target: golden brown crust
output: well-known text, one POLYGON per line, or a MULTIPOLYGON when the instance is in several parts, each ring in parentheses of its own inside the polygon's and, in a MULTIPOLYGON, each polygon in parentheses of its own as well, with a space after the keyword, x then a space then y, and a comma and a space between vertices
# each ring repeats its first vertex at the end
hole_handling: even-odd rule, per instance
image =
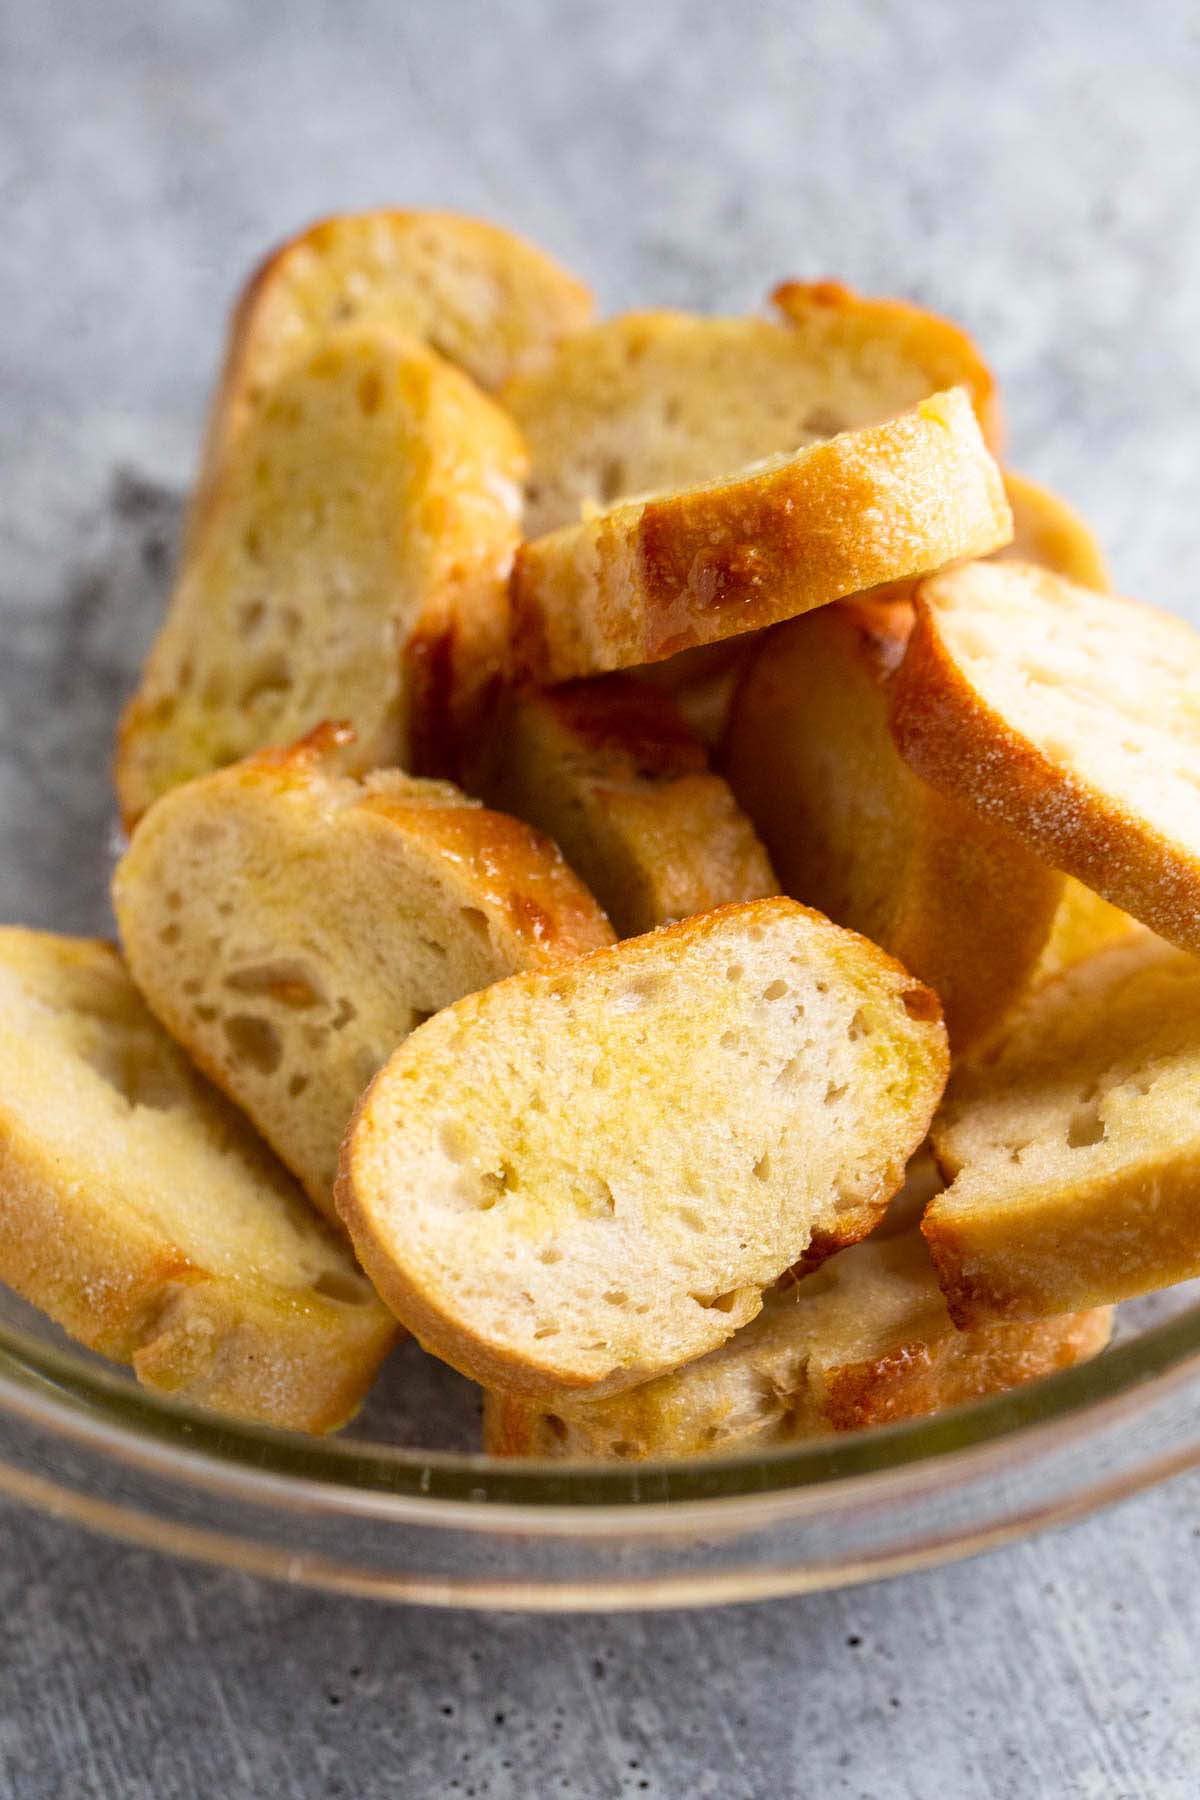
POLYGON ((1014 520, 1013 542, 997 553, 1000 558, 1034 562, 1078 584, 1103 593, 1112 587, 1105 554, 1087 522, 1071 505, 1053 491, 1010 469, 1005 471, 1005 484, 1014 520))
POLYGON ((1026 986, 1052 924, 1063 882, 1019 841, 915 777, 902 761, 888 731, 888 683, 903 658, 913 619, 911 606, 870 597, 836 604, 777 628, 764 639, 735 696, 725 758, 731 785, 763 836, 786 891, 876 940, 940 994, 954 1046, 959 1050, 999 1019, 1026 986))
POLYGON ((514 695, 494 735, 491 762, 481 781, 485 798, 546 830, 598 899, 622 938, 728 903, 778 893, 778 883, 762 845, 722 779, 709 770, 705 753, 666 694, 620 674, 577 681, 556 689, 514 695))
MULTIPOLYGON (((891 684, 891 731, 902 756, 921 778, 1018 837, 1049 865, 1066 872, 1178 946, 1200 954, 1200 852, 1157 831, 1148 821, 1038 747, 989 704, 970 679, 942 635, 932 601, 939 581, 955 582, 952 572, 936 578, 918 594, 915 625, 903 663, 891 684)), ((1130 607, 1131 630, 1136 630, 1137 609, 1130 607)))
POLYGON ((967 398, 961 391, 935 396, 885 425, 844 433, 783 460, 715 483, 621 506, 522 546, 513 571, 514 659, 519 673, 544 684, 575 675, 656 661, 688 647, 743 633, 873 586, 997 548, 1012 531, 999 473, 984 447, 967 398))
POLYGON ((7 1030, 21 1027, 23 1070, 9 1069, 0 1106, 0 1277, 82 1344, 133 1367, 143 1384, 202 1406, 266 1423, 322 1433, 346 1422, 359 1404, 398 1331, 347 1255, 312 1218, 302 1197, 258 1140, 195 1075, 150 1019, 110 945, 9 929, 0 934, 7 1030), (193 1182, 185 1246, 172 1221, 171 1191, 193 1182), (41 1083, 61 1083, 63 1109, 52 1132, 53 1101, 41 1083), (230 1244, 242 1247, 244 1263, 230 1262, 230 1244))

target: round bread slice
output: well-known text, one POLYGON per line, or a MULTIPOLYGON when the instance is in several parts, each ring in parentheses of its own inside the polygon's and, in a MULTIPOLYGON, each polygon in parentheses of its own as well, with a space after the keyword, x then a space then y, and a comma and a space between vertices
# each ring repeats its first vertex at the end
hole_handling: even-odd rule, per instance
POLYGON ((1005 487, 1014 519, 1013 541, 995 554, 1001 559, 1035 563, 1081 585, 1102 592, 1110 591, 1111 583, 1104 551, 1085 519, 1062 496, 1011 469, 1005 471, 1005 487))
POLYGON ((278 1426, 326 1432, 355 1412, 398 1331, 340 1239, 314 1215, 303 1194, 227 1101, 201 1079, 149 1012, 111 945, 14 928, 0 929, 0 1278, 84 1345, 133 1367, 143 1385, 209 1408, 278 1426))
POLYGON ((511 421, 464 376, 422 346, 376 323, 333 330, 289 365, 266 393, 223 468, 191 533, 168 614, 120 726, 115 767, 119 799, 128 827, 167 789, 272 744, 293 741, 326 718, 349 718, 357 732, 354 771, 396 764, 429 773, 449 773, 506 661, 509 623, 507 581, 516 544, 525 453, 511 421))
POLYGON ((513 571, 514 663, 517 671, 539 686, 582 674, 658 661, 685 649, 744 633, 885 582, 913 577, 965 557, 984 556, 1010 539, 1012 522, 1000 472, 987 451, 965 390, 936 394, 885 424, 858 429, 705 483, 626 502, 520 546, 513 571))
POLYGON ((924 582, 905 659, 890 684, 892 733, 906 762, 927 781, 1018 836, 1043 858, 1184 949, 1200 953, 1200 713, 1200 633, 1179 618, 1116 596, 1093 592, 1038 567, 1016 563, 975 563, 924 582))
POLYGON ((760 1314, 709 1355, 625 1394, 553 1406, 494 1392, 484 1399, 484 1448, 489 1454, 547 1459, 664 1460, 778 1448, 811 1439, 923 1416, 1003 1391, 1082 1361, 1104 1349, 1111 1332, 1112 1309, 1104 1307, 1037 1321, 988 1320, 968 1331, 955 1329, 919 1231, 854 1245, 799 1282, 768 1294, 760 1314))
POLYGON ((921 1223, 952 1312, 963 1327, 994 1316, 1027 1319, 1125 1299, 1200 1275, 1200 1127, 1195 1100, 1200 1087, 1200 961, 1140 931, 1081 961, 1033 993, 1003 1029, 957 1068, 933 1131, 934 1147, 949 1185, 930 1202, 921 1223))
POLYGON ((359 1255, 386 1300, 425 1346, 482 1384, 535 1395, 571 1388, 601 1394, 637 1384, 714 1348, 760 1311, 763 1290, 793 1265, 810 1265, 866 1234, 882 1213, 925 1129, 946 1077, 947 1046, 936 998, 875 946, 784 898, 728 906, 591 956, 556 974, 518 976, 448 1008, 411 1035, 364 1096, 344 1144, 336 1200, 359 1255))
POLYGON ((242 1107, 329 1217, 339 1144, 360 1093, 414 1024, 454 999, 517 971, 553 967, 613 940, 601 910, 549 841, 515 819, 486 810, 450 785, 383 771, 360 782, 337 773, 347 733, 328 726, 287 750, 268 752, 164 795, 143 819, 114 875, 113 902, 129 965, 154 1011, 212 1079, 242 1107))

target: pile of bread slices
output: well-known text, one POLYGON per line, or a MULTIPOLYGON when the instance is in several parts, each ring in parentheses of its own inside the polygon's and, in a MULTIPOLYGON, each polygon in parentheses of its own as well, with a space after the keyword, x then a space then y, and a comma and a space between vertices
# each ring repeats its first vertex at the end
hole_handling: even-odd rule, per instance
POLYGON ((0 934, 0 1277, 71 1333, 159 1390, 240 1416, 320 1432, 347 1420, 403 1331, 485 1388, 485 1447, 507 1455, 656 1457, 774 1444, 932 1411, 1078 1362, 1108 1341, 1114 1303, 1200 1271, 1200 638, 1183 622, 1112 595, 1090 533, 1060 500, 998 466, 999 414, 988 370, 964 333, 918 308, 825 284, 780 286, 763 317, 636 313, 597 322, 579 282, 506 231, 448 215, 382 212, 327 220, 278 250, 252 278, 236 310, 170 607, 118 736, 116 786, 130 839, 113 881, 121 949, 14 928, 0 934))

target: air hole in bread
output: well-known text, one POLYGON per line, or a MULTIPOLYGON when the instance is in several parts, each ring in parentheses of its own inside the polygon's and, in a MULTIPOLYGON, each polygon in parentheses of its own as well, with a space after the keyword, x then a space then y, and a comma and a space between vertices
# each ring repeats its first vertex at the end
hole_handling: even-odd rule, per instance
POLYGON ((451 1162, 462 1165, 469 1159, 471 1148, 470 1138, 464 1127, 456 1121, 445 1121, 440 1128, 439 1138, 442 1151, 451 1162))
POLYGON ((489 936, 487 919, 484 913, 479 909, 474 907, 461 907, 460 912, 461 920, 469 929, 486 942, 489 936))
POLYGON ((176 921, 163 927, 159 933, 159 939, 164 945, 169 946, 178 943, 182 935, 180 925, 176 921))
POLYGON ((359 1305, 364 1304, 368 1297, 365 1285, 348 1275, 333 1271, 326 1271, 311 1283, 313 1293, 342 1304, 359 1305))
POLYGON ((279 622, 282 629, 289 638, 296 638, 299 634, 303 623, 301 613, 294 607, 283 607, 279 613, 279 622))
POLYGON ((247 965, 230 973, 223 984, 228 990, 266 999, 288 1009, 301 1010, 320 1004, 325 997, 308 966, 299 960, 279 959, 263 963, 247 965))
POLYGON ((821 438, 828 438, 838 434, 846 427, 841 417, 830 409, 822 407, 815 407, 807 414, 801 423, 800 430, 801 434, 821 438))
POLYGON ((634 1442, 627 1440, 618 1440, 612 1444, 612 1453, 615 1457, 626 1460, 636 1457, 638 1453, 638 1446, 634 1442))
POLYGON ((607 1065, 597 1062, 591 1070, 591 1086, 595 1089, 605 1089, 611 1084, 611 1073, 607 1065))
POLYGON ((765 1001, 773 1001, 785 997, 789 991, 788 983, 780 979, 776 979, 764 990, 763 997, 765 1001))
POLYGON ((230 697, 229 671, 220 665, 210 671, 202 689, 200 697, 202 705, 213 709, 222 708, 230 697))
POLYGON ((164 898, 164 903, 167 909, 174 912, 180 911, 183 906, 183 897, 178 891, 172 890, 167 893, 164 898))
POLYGON ((847 1035, 850 1042, 855 1042, 870 1034, 871 1027, 863 1011, 860 1009, 855 1012, 851 1020, 847 1031, 847 1035))
POLYGON ((340 996, 337 1000, 335 1009, 331 1022, 332 1030, 341 1031, 348 1024, 354 1021, 357 1016, 357 1008, 348 997, 340 996))
POLYGON ((725 973, 726 979, 733 983, 739 981, 744 978, 745 970, 743 965, 735 963, 727 966, 725 973))
POLYGON ((568 1433, 568 1428, 565 1421, 559 1416, 548 1412, 543 1417, 543 1424, 550 1436, 561 1442, 566 1440, 568 1433))
POLYGON ((278 1031, 270 1021, 256 1015, 240 1013, 228 1016, 223 1022, 223 1030, 234 1060, 248 1065, 261 1074, 268 1075, 275 1073, 282 1058, 282 1045, 278 1031))
POLYGON ((775 1077, 775 1086, 779 1087, 786 1085, 799 1079, 802 1073, 802 1062, 800 1056, 793 1056, 784 1063, 775 1077))
POLYGON ((195 997, 203 991, 203 984, 201 980, 195 977, 184 980, 181 986, 182 993, 188 997, 195 997))
POLYGON ((218 1008, 210 1004, 198 1004, 193 1009, 195 1017, 203 1023, 212 1023, 218 1018, 218 1008))
POLYGON ((769 1150, 764 1150, 753 1166, 753 1175, 760 1181, 765 1182, 770 1179, 771 1160, 769 1150))
POLYGON ((545 1266, 552 1266, 561 1260, 562 1252, 553 1246, 547 1246, 538 1253, 538 1261, 545 1266))
POLYGON ((222 900, 217 903, 216 910, 219 917, 227 919, 232 917, 235 909, 233 903, 228 900, 222 900))
POLYGON ((383 399, 383 381, 378 371, 372 369, 364 372, 358 383, 358 403, 363 415, 371 416, 377 412, 383 399))
POLYGON ((289 691, 293 684, 291 665, 281 652, 276 652, 263 658, 247 672, 241 691, 241 706, 250 707, 264 697, 289 691))
MULTIPOLYGON (((239 606, 237 613, 237 631, 243 637, 250 637, 258 630, 264 619, 266 610, 265 601, 258 599, 239 606)), ((248 551, 250 547, 250 539, 257 536, 253 533, 247 533, 245 542, 248 551)))
POLYGON ((834 1105, 847 1091, 848 1084, 829 1081, 824 1096, 824 1105, 834 1105))
POLYGON ((604 1292, 602 1296, 605 1303, 617 1308, 622 1308, 628 1305, 629 1297, 626 1291, 614 1288, 604 1292))
POLYGON ((929 989, 922 986, 915 986, 903 992, 902 1002, 909 1017, 919 1022, 935 1022, 941 1013, 936 995, 929 989))
POLYGON ((675 1215, 681 1223, 690 1229, 698 1233, 703 1233, 706 1228, 704 1219, 697 1210, 686 1206, 675 1208, 675 1215))
POLYGON ((480 1191, 477 1200, 479 1210, 484 1211, 490 1210, 508 1193, 516 1190, 520 1184, 510 1162, 503 1160, 498 1171, 483 1171, 479 1178, 480 1191))
POLYGON ((722 1048, 731 1049, 736 1047, 739 1041, 739 1035, 734 1029, 729 1029, 722 1033, 720 1038, 719 1043, 722 1048))
POLYGON ((736 1289, 715 1296, 693 1293, 689 1296, 697 1305, 705 1310, 714 1310, 727 1314, 735 1309, 739 1301, 741 1290, 736 1289))
POLYGON ((287 1090, 290 1097, 297 1098, 306 1090, 310 1083, 310 1077, 302 1072, 292 1076, 289 1081, 287 1090))
POLYGON ((1106 1135, 1106 1126, 1100 1115, 1098 1107, 1094 1104, 1078 1108, 1072 1115, 1068 1123, 1066 1144, 1071 1148, 1087 1147, 1103 1141, 1106 1135))
POLYGON ((539 1326, 534 1330, 533 1336, 535 1341, 543 1340, 558 1334, 560 1329, 559 1325, 555 1323, 547 1323, 539 1326))

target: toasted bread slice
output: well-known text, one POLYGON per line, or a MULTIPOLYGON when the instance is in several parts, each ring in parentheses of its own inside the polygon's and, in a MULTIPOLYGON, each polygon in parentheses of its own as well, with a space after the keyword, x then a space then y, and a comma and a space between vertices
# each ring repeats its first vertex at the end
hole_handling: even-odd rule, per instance
POLYGON ((225 362, 209 419, 200 484, 200 504, 239 435, 289 365, 308 356, 331 330, 352 322, 381 326, 420 340, 488 390, 547 361, 562 337, 586 326, 593 312, 592 297, 583 284, 533 245, 497 226, 450 213, 382 210, 325 218, 274 250, 252 275, 234 308, 225 362))
POLYGON ((1200 1144, 1195 1098, 1200 1072, 1200 962, 1143 932, 1086 959, 1034 992, 1003 1030, 957 1071, 934 1131, 935 1148, 950 1185, 930 1203, 922 1224, 955 1320, 965 1326, 991 1316, 1030 1318, 1126 1298, 1200 1275, 1200 1212, 1196 1205, 1200 1144))
POLYGON ((330 727, 288 750, 267 752, 166 795, 143 819, 114 877, 113 901, 131 970, 156 1013, 212 1079, 245 1110, 319 1206, 331 1216, 338 1147, 358 1096, 413 1025, 452 1000, 516 971, 549 968, 613 939, 606 919, 552 844, 518 821, 485 810, 450 785, 383 771, 361 782, 334 773, 343 733, 330 727))
POLYGON ((1005 473, 1005 486, 1014 521, 1013 541, 995 554, 1000 558, 1035 563, 1085 587, 1101 592, 1110 591, 1111 583, 1105 554, 1090 527, 1078 512, 1053 491, 1009 469, 1005 473))
POLYGON ((590 1403, 568 1397, 560 1408, 494 1392, 484 1399, 484 1447, 490 1454, 551 1459, 675 1459, 772 1448, 925 1415, 1022 1384, 1095 1355, 1108 1342, 1112 1313, 1107 1307, 1035 1322, 988 1321, 967 1332, 953 1327, 919 1231, 857 1244, 796 1284, 768 1295, 758 1316, 710 1354, 634 1390, 590 1403))
POLYGON ((91 1349, 130 1365, 147 1387, 240 1417, 311 1431, 331 1430, 353 1414, 398 1332, 339 1239, 315 1217, 299 1189, 228 1103, 202 1080, 149 1013, 111 945, 6 927, 0 936, 0 1278, 91 1349))
POLYGON ((986 555, 1011 536, 1011 518, 999 471, 986 450, 965 392, 952 389, 881 425, 856 430, 706 484, 630 501, 521 546, 513 572, 514 654, 517 671, 542 684, 578 675, 661 660, 685 648, 738 635, 884 582, 910 577, 963 557, 986 555))
POLYGON ((722 908, 588 957, 558 974, 518 976, 448 1008, 411 1035, 364 1096, 344 1146, 336 1199, 359 1254, 386 1300, 426 1347, 484 1385, 535 1395, 570 1388, 601 1394, 636 1384, 717 1346, 761 1309, 761 1291, 793 1264, 812 1263, 869 1231, 899 1183, 945 1080, 947 1048, 936 999, 875 947, 782 897, 722 908))
POLYGON ((1042 954, 1062 893, 1063 879, 1009 833, 917 778, 897 753, 888 728, 888 682, 903 657, 914 617, 909 604, 862 599, 820 609, 766 635, 736 695, 726 747, 726 769, 732 788, 767 845, 785 890, 880 944, 939 993, 956 1050, 996 1022, 1026 988, 1042 954))
POLYGON ((958 386, 967 388, 991 446, 999 442, 999 419, 992 379, 973 344, 956 326, 902 302, 862 298, 836 283, 786 283, 775 295, 779 317, 716 318, 662 311, 622 315, 567 337, 542 371, 508 382, 500 396, 520 425, 532 452, 526 528, 532 537, 578 522, 582 512, 633 495, 713 481, 747 464, 893 417, 938 391, 958 386))
POLYGON ((669 697, 627 676, 616 674, 514 696, 492 740, 494 753, 481 790, 488 802, 525 819, 550 835, 602 905, 620 937, 629 937, 728 902, 755 899, 780 892, 764 847, 722 778, 711 772, 703 747, 687 728, 669 697))
POLYGON ((507 579, 516 542, 524 451, 510 421, 468 379, 416 343, 370 324, 335 331, 278 379, 255 411, 192 539, 166 620, 121 725, 116 770, 122 812, 130 826, 166 789, 266 746, 296 738, 327 717, 348 717, 358 732, 354 770, 396 763, 444 772, 503 666, 508 628, 507 579))
POLYGON ((972 564, 924 583, 905 659, 891 684, 893 736, 907 761, 926 780, 1022 838, 1034 851, 1180 947, 1200 953, 1200 797, 1194 768, 1200 735, 1195 702, 1200 673, 1200 634, 1183 621, 1152 608, 1082 588, 1028 564, 972 564))

